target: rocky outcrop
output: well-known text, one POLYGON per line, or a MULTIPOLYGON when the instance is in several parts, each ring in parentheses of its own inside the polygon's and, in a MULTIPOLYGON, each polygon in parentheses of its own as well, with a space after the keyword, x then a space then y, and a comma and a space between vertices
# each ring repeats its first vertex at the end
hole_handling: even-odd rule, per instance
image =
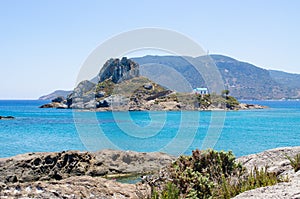
POLYGON ((296 175, 298 176, 297 179, 292 179, 290 182, 280 183, 273 186, 269 186, 256 189, 244 192, 233 198, 238 199, 264 199, 268 198, 277 199, 299 199, 300 197, 300 173, 299 171, 296 175))
POLYGON ((250 104, 240 103, 237 108, 242 110, 255 109, 264 109, 269 107, 255 104, 250 104))
POLYGON ((16 118, 12 116, 0 116, 0 120, 11 120, 16 118))
POLYGON ((150 191, 149 187, 145 184, 122 184, 115 181, 102 178, 103 177, 114 177, 128 175, 147 174, 158 171, 162 167, 171 163, 175 158, 166 154, 157 152, 149 153, 141 153, 130 151, 103 150, 94 153, 88 152, 70 151, 55 153, 32 153, 19 155, 9 158, 4 158, 0 159, 0 198, 95 198, 148 198, 150 191))
MULTIPOLYGON (((71 151, 56 153, 33 153, 20 155, 9 158, 4 158, 0 159, 0 198, 95 198, 149 198, 151 193, 151 189, 149 185, 160 181, 169 180, 167 167, 175 158, 162 153, 141 153, 129 151, 104 150, 94 153, 87 152, 71 151), (129 174, 139 174, 152 172, 160 170, 156 175, 143 178, 145 183, 129 184, 121 184, 113 180, 108 180, 101 177, 101 176, 129 174)), ((244 192, 234 198, 262 198, 300 198, 300 171, 295 172, 291 166, 287 156, 293 157, 300 152, 300 147, 286 147, 266 151, 256 154, 241 157, 237 159, 244 166, 249 170, 255 166, 260 168, 269 165, 268 171, 273 172, 282 177, 288 176, 289 182, 280 183, 273 186, 264 187, 244 192)))
POLYGON ((127 198, 134 199, 149 198, 150 194, 150 188, 145 185, 141 184, 124 184, 98 177, 82 176, 78 176, 76 177, 72 177, 58 181, 39 181, 22 183, 14 184, 8 184, 0 183, 0 198, 30 198, 43 199, 47 198, 56 199, 79 199, 83 198, 92 199, 107 199, 111 198, 116 199, 122 199, 127 198))
POLYGON ((50 180, 58 180, 65 179, 72 176, 83 176, 85 175, 94 177, 97 176, 112 176, 133 175, 149 173, 156 171, 161 167, 165 166, 174 160, 174 158, 168 155, 161 153, 141 153, 129 151, 103 150, 101 151, 93 153, 89 152, 69 151, 56 153, 32 153, 19 155, 9 158, 4 158, 0 159, 0 182, 5 183, 28 182, 50 180))
POLYGON ((64 97, 60 96, 55 98, 54 98, 51 103, 45 104, 39 107, 40 108, 52 108, 65 109, 69 107, 66 104, 67 102, 64 97))
POLYGON ((74 90, 67 98, 67 104, 68 108, 78 109, 82 109, 86 108, 86 109, 90 108, 94 108, 96 107, 95 103, 95 96, 97 94, 93 91, 95 91, 96 84, 87 80, 80 82, 74 90))
POLYGON ((242 163, 246 168, 250 169, 256 166, 260 168, 263 167, 268 166, 268 171, 274 172, 279 176, 285 177, 287 176, 290 181, 277 184, 273 186, 264 187, 244 192, 235 197, 237 199, 247 198, 252 199, 276 198, 285 199, 289 199, 294 198, 292 199, 300 198, 300 171, 295 172, 290 164, 290 162, 286 156, 293 157, 297 154, 300 154, 300 147, 286 147, 282 148, 268 150, 261 153, 246 156, 238 158, 238 161, 242 163))
POLYGON ((101 69, 101 70, 98 75, 99 81, 101 82, 107 79, 111 79, 115 83, 119 83, 125 80, 131 79, 139 76, 139 65, 131 60, 126 58, 127 57, 123 57, 121 60, 117 59, 111 59, 106 62, 101 69))

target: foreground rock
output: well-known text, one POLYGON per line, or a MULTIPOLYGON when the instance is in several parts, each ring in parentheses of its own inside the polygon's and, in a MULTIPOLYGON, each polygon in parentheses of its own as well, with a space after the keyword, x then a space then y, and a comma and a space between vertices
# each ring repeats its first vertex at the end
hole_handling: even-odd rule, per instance
MULTIPOLYGON (((160 178, 156 179, 150 177, 144 182, 157 183, 154 181, 164 180, 168 179, 166 168, 175 158, 162 153, 141 153, 129 151, 103 150, 95 153, 72 151, 57 153, 33 153, 20 155, 9 158, 4 158, 0 159, 0 198, 102 198, 149 198, 151 190, 150 186, 146 183, 128 184, 121 184, 113 180, 108 180, 101 177, 105 176, 132 175, 150 173, 160 171, 157 173, 160 178)), ((237 158, 247 169, 251 169, 255 166, 260 168, 269 165, 268 171, 274 172, 278 175, 283 177, 288 176, 290 182, 281 183, 271 186, 259 188, 242 193, 234 198, 300 198, 300 171, 295 172, 286 157, 287 156, 293 157, 300 152, 300 147, 286 147, 265 151, 260 153, 237 158)))
POLYGON ((104 199, 108 198, 112 198, 116 199, 121 198, 130 198, 134 199, 143 198, 148 198, 150 195, 150 188, 145 185, 139 184, 136 185, 132 184, 124 184, 98 177, 82 176, 72 177, 63 180, 57 181, 41 181, 21 183, 8 185, 6 184, 0 184, 0 198, 35 198, 42 199, 46 198, 57 199, 65 198, 63 199, 91 198, 96 199, 100 198, 104 199))
POLYGON ((165 154, 156 152, 154 153, 142 153, 127 151, 103 150, 98 152, 92 153, 88 152, 70 151, 58 153, 32 153, 19 155, 9 158, 4 158, 0 159, 0 182, 5 183, 27 182, 51 180, 60 180, 75 176, 90 176, 94 177, 99 176, 118 176, 144 174, 154 172, 158 170, 162 167, 168 165, 174 158, 165 154))
POLYGON ((55 153, 32 153, 19 155, 9 158, 4 158, 0 159, 0 198, 147 198, 150 194, 150 189, 147 185, 139 183, 135 185, 131 184, 122 184, 115 181, 102 178, 103 177, 113 177, 142 174, 147 174, 158 171, 161 168, 171 163, 175 158, 159 152, 151 153, 141 153, 129 151, 103 150, 95 153, 86 152, 70 151, 55 153))
POLYGON ((247 198, 251 198, 255 199, 260 198, 262 199, 267 198, 293 199, 300 198, 300 171, 295 173, 289 161, 286 156, 293 157, 300 152, 300 147, 284 147, 286 148, 281 148, 265 151, 261 153, 245 156, 238 159, 243 165, 249 169, 255 166, 260 167, 265 167, 267 164, 269 167, 268 171, 274 172, 278 175, 283 177, 288 176, 291 182, 280 183, 273 186, 264 187, 244 192, 235 197, 237 199, 247 198))

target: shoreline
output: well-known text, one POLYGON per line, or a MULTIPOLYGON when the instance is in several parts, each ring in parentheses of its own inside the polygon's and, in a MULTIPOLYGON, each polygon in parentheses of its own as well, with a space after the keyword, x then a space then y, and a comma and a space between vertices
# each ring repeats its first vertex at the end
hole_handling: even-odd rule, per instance
MULTIPOLYGON (((21 154, 12 157, 4 158, 0 158, 0 197, 24 197, 28 196, 42 198, 62 198, 66 196, 78 197, 81 193, 86 197, 92 194, 98 197, 104 197, 113 198, 114 194, 121 193, 117 198, 121 197, 130 198, 137 198, 137 192, 147 197, 151 193, 148 184, 142 181, 135 184, 129 184, 117 182, 115 178, 128 177, 155 173, 160 175, 164 173, 164 168, 177 159, 164 153, 153 152, 147 153, 128 151, 111 150, 110 149, 94 152, 71 151, 53 152, 45 152, 21 154), (87 188, 86 184, 90 185, 87 188)), ((248 169, 255 167, 262 168, 268 165, 269 171, 275 173, 279 176, 288 176, 289 181, 262 188, 254 189, 239 194, 234 198, 269 198, 277 194, 278 198, 288 198, 292 195, 300 194, 299 190, 300 186, 300 172, 294 172, 286 156, 292 157, 296 154, 300 154, 300 146, 283 147, 271 149, 254 154, 239 157, 235 159, 248 169)))
POLYGON ((40 108, 49 108, 60 109, 79 110, 85 112, 91 111, 92 112, 110 112, 116 111, 120 112, 133 111, 234 111, 247 110, 262 109, 266 109, 270 107, 262 105, 257 104, 253 104, 241 103, 237 106, 232 108, 209 107, 205 108, 177 108, 179 107, 173 108, 169 108, 171 107, 160 109, 143 108, 139 107, 129 108, 124 106, 120 107, 113 107, 93 108, 69 108, 67 107, 63 104, 55 102, 50 102, 52 103, 45 104, 39 107, 40 108))

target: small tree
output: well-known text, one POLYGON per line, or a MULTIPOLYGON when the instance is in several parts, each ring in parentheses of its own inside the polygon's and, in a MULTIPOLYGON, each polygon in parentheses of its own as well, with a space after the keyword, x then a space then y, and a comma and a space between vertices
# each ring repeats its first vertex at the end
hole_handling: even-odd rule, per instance
POLYGON ((229 90, 223 90, 222 92, 222 96, 225 98, 227 98, 230 92, 229 90))

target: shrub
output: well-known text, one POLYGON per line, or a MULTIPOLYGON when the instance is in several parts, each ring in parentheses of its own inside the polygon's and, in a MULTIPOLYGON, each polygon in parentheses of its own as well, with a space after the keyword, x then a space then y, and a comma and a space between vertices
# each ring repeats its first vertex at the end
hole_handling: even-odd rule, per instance
POLYGON ((290 163, 294 170, 296 172, 300 170, 300 153, 298 154, 293 158, 290 157, 286 155, 286 156, 290 162, 290 163))
POLYGON ((176 185, 171 182, 168 182, 165 186, 163 190, 162 190, 160 194, 156 189, 153 189, 152 196, 151 198, 154 199, 175 199, 179 198, 179 194, 180 192, 176 185))
POLYGON ((268 167, 258 169, 256 166, 249 174, 246 170, 240 163, 237 163, 235 157, 231 151, 227 152, 218 152, 210 149, 205 151, 195 150, 193 151, 192 156, 180 156, 168 169, 170 179, 160 191, 155 190, 152 195, 152 198, 164 198, 168 199, 183 198, 230 198, 235 196, 242 192, 260 187, 273 185, 283 180, 278 179, 275 173, 270 173, 267 171, 268 167))
POLYGON ((206 151, 202 151, 198 150, 193 151, 192 156, 182 156, 178 158, 176 162, 175 161, 170 169, 172 180, 179 188, 183 197, 188 198, 209 198, 213 196, 213 192, 215 188, 218 184, 222 184, 223 176, 228 177, 234 174, 237 175, 241 175, 244 170, 241 165, 235 162, 235 158, 232 152, 218 152, 210 149, 206 151))
POLYGON ((235 196, 239 194, 240 193, 253 189, 259 188, 260 187, 271 186, 277 183, 285 180, 278 179, 275 173, 270 172, 272 173, 267 172, 267 167, 259 169, 255 166, 254 168, 250 173, 248 176, 243 179, 240 178, 235 181, 231 178, 223 178, 222 186, 217 187, 214 191, 214 198, 230 198, 235 196))

